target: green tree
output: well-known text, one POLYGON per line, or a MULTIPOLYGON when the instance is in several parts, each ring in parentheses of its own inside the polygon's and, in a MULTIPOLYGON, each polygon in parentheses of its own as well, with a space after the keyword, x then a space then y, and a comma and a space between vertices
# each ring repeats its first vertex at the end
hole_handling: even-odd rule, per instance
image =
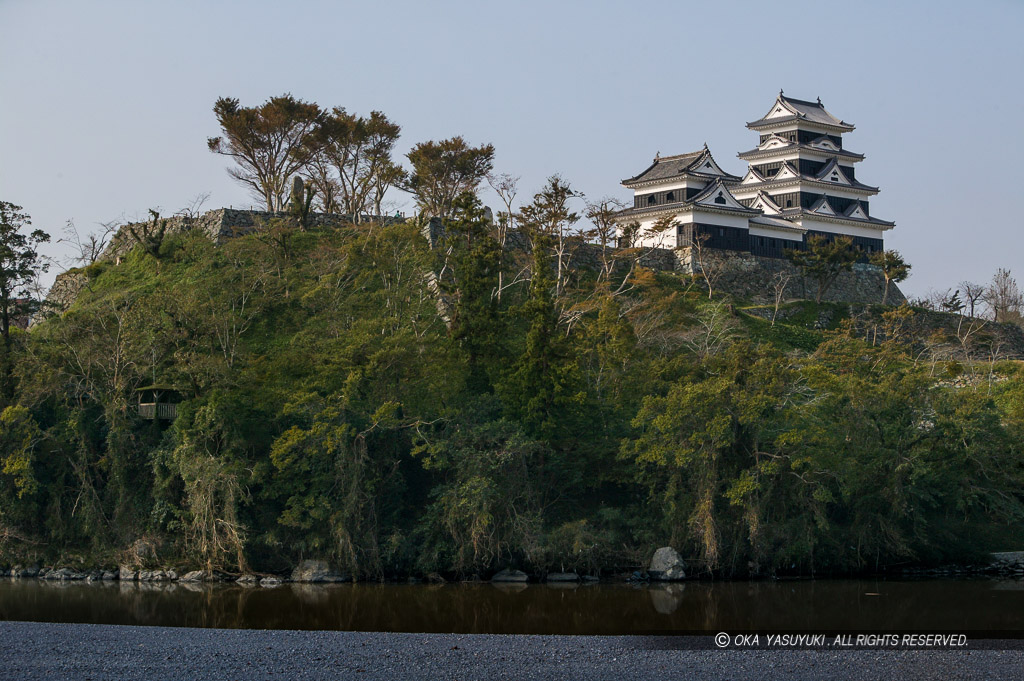
POLYGON ((529 435, 543 439, 552 439, 565 434, 578 415, 586 395, 579 390, 580 377, 577 363, 565 334, 559 329, 558 312, 555 306, 550 251, 552 239, 548 234, 538 232, 532 235, 533 249, 533 266, 527 300, 518 308, 518 316, 528 323, 523 351, 502 383, 500 393, 510 412, 523 426, 529 435))
POLYGON ((450 570, 459 574, 533 562, 540 557, 540 541, 543 503, 544 460, 551 454, 544 444, 526 436, 508 420, 486 420, 488 399, 484 397, 480 405, 470 404, 436 436, 423 438, 414 451, 426 469, 440 475, 440 481, 431 491, 431 504, 421 516, 418 531, 424 538, 418 562, 423 571, 450 570))
POLYGON ((852 270, 852 266, 859 259, 859 254, 853 247, 852 237, 844 236, 837 236, 832 239, 824 235, 815 234, 807 237, 807 250, 786 250, 786 257, 798 267, 803 275, 815 281, 817 285, 816 302, 820 303, 825 294, 842 272, 852 270))
POLYGON ((185 551, 208 570, 229 568, 246 572, 248 568, 245 552, 247 528, 240 518, 240 506, 247 496, 245 488, 246 476, 245 438, 239 427, 239 412, 237 403, 221 394, 215 394, 175 423, 175 446, 170 458, 174 473, 180 477, 184 488, 182 517, 185 551))
POLYGON ((403 170, 392 160, 394 146, 400 136, 401 128, 379 111, 372 111, 369 117, 358 116, 336 106, 330 113, 324 116, 306 142, 309 158, 306 171, 320 194, 326 211, 333 212, 335 205, 355 222, 360 224, 365 213, 372 210, 379 217, 384 196, 389 188, 403 179, 403 170))
POLYGON ((283 211, 288 197, 290 179, 304 167, 310 158, 309 138, 322 118, 322 113, 318 105, 302 101, 287 93, 270 99, 258 107, 242 107, 238 99, 221 97, 216 102, 213 109, 222 131, 221 136, 208 138, 208 147, 211 152, 232 158, 238 165, 228 170, 228 174, 262 200, 267 210, 272 212, 283 211))
POLYGON ((45 272, 48 266, 41 258, 38 249, 39 245, 49 241, 49 235, 38 229, 25 233, 24 229, 32 223, 29 215, 22 212, 22 207, 0 200, 0 333, 3 339, 3 351, 2 398, 8 405, 13 401, 15 394, 14 363, 14 347, 11 331, 12 325, 25 320, 38 309, 38 302, 33 299, 28 289, 40 272, 45 272))
POLYGON ((882 304, 887 304, 888 291, 891 283, 900 283, 908 277, 912 266, 908 264, 897 250, 889 250, 872 252, 869 261, 880 268, 883 274, 885 281, 882 304))
POLYGON ((664 396, 647 396, 633 422, 638 437, 623 441, 622 455, 637 463, 639 479, 647 486, 654 509, 661 510, 668 541, 677 546, 694 545, 709 571, 725 567, 732 571, 742 555, 758 560, 771 555, 767 545, 772 511, 772 493, 783 470, 775 451, 776 440, 784 433, 788 408, 794 398, 795 373, 780 355, 739 343, 720 356, 708 358, 695 372, 672 383, 664 396))
POLYGON ((291 427, 276 439, 271 449, 270 459, 274 467, 274 476, 268 482, 267 489, 285 501, 277 523, 291 530, 290 544, 302 551, 336 559, 354 575, 381 576, 384 568, 384 532, 398 508, 382 503, 388 498, 399 498, 402 492, 397 456, 401 439, 400 405, 386 402, 365 420, 344 407, 345 401, 341 395, 326 401, 307 396, 285 408, 291 414, 307 413, 302 424, 291 427))
POLYGON ((490 225, 478 200, 473 195, 465 194, 454 204, 454 217, 446 222, 445 237, 451 247, 452 279, 443 283, 455 301, 454 310, 450 325, 450 337, 464 350, 468 366, 467 387, 474 392, 486 392, 492 388, 488 369, 501 359, 504 344, 499 323, 496 291, 501 253, 499 243, 490 235, 490 225))
POLYGON ((493 169, 494 146, 489 144, 471 148, 460 135, 440 142, 430 141, 417 144, 407 155, 413 167, 405 183, 405 188, 415 196, 421 212, 428 217, 436 217, 444 220, 449 216, 458 197, 466 193, 475 194, 480 184, 493 169))

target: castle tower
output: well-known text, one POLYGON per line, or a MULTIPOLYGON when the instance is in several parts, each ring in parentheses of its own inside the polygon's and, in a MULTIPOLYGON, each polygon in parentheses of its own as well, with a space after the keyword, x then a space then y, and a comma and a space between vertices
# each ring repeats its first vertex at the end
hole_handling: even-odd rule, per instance
MULTIPOLYGON (((813 102, 786 97, 781 90, 770 110, 761 118, 746 125, 760 134, 757 148, 737 154, 750 165, 743 179, 730 186, 737 199, 746 206, 756 209, 775 221, 784 220, 804 232, 804 240, 812 234, 853 236, 854 245, 868 252, 883 250, 883 232, 893 228, 894 223, 870 216, 869 198, 877 194, 880 190, 857 180, 855 165, 864 159, 864 155, 847 150, 843 145, 843 134, 854 130, 854 125, 837 118, 824 108, 820 100, 813 102)), ((761 239, 751 238, 750 251, 756 254, 777 255, 773 252, 760 253, 766 248, 761 239)))
POLYGON ((657 155, 650 166, 636 176, 623 180, 622 185, 634 191, 633 206, 617 215, 620 239, 625 238, 633 245, 654 246, 664 248, 676 248, 688 245, 696 234, 706 235, 708 247, 736 250, 748 250, 748 221, 759 212, 742 204, 730 193, 729 186, 737 184, 742 178, 722 171, 706 145, 702 149, 694 152, 662 157, 657 155), (657 232, 654 227, 662 218, 673 218, 674 228, 657 232))

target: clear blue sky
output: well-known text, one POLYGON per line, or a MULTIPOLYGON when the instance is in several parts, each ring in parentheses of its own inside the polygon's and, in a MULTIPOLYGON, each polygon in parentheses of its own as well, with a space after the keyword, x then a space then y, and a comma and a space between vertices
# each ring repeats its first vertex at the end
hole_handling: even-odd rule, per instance
POLYGON ((644 168, 654 155, 696 150, 706 141, 724 168, 740 175, 745 167, 734 154, 754 146, 757 136, 743 126, 766 112, 780 88, 793 97, 822 100, 834 114, 857 125, 846 146, 868 156, 858 167, 858 179, 883 189, 871 202, 873 215, 898 222, 886 244, 903 252, 915 268, 904 289, 911 294, 954 285, 962 279, 988 280, 997 267, 1009 267, 1024 284, 1024 224, 1020 175, 1024 152, 1024 3, 1019 0, 816 2, 513 2, 200 2, 0 0, 0 199, 24 206, 39 227, 57 235, 70 217, 85 231, 102 221, 144 215, 151 206, 171 214, 203 191, 212 193, 206 207, 249 205, 253 200, 225 173, 225 160, 208 152, 205 139, 219 133, 211 109, 217 96, 235 96, 248 106, 282 93, 364 114, 378 108, 403 126, 402 154, 416 142, 461 134, 473 143, 490 142, 496 146, 496 170, 521 176, 521 198, 528 199, 551 173, 559 173, 589 197, 631 195, 618 182, 644 168))

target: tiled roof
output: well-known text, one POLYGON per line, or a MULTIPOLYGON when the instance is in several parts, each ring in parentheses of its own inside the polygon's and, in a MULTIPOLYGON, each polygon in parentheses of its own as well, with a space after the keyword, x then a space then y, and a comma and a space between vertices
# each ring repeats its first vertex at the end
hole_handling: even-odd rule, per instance
POLYGON ((775 103, 769 113, 779 106, 783 107, 791 115, 770 118, 768 113, 762 118, 747 124, 748 127, 757 127, 773 123, 787 122, 793 120, 801 120, 844 129, 852 130, 854 126, 834 116, 826 110, 819 99, 814 102, 787 97, 780 91, 775 103))
POLYGON ((750 218, 749 222, 755 224, 783 231, 788 231, 798 233, 805 233, 807 230, 785 220, 768 216, 763 215, 750 218))
MULTIPOLYGON (((719 178, 709 183, 707 187, 699 193, 688 200, 645 206, 627 208, 616 214, 621 217, 630 216, 637 216, 694 207, 712 195, 715 190, 723 190, 731 195, 726 184, 719 178)), ((702 202, 699 207, 702 210, 710 208, 714 210, 723 210, 735 213, 760 213, 755 209, 747 208, 741 204, 737 207, 724 205, 712 205, 702 202)))
MULTIPOLYGON (((623 185, 676 178, 686 174, 709 175, 701 172, 698 162, 702 160, 707 156, 709 161, 717 165, 706 146, 699 151, 663 157, 656 157, 651 165, 640 174, 622 181, 623 185)), ((740 179, 736 176, 726 174, 726 179, 740 179)), ((717 173, 712 176, 718 177, 717 173)))
POLYGON ((783 146, 767 149, 754 148, 737 154, 738 157, 745 160, 749 157, 760 154, 768 156, 782 152, 790 151, 793 149, 814 151, 823 154, 843 157, 860 160, 863 160, 865 155, 843 149, 837 150, 831 150, 818 147, 805 143, 790 142, 787 146, 783 146))

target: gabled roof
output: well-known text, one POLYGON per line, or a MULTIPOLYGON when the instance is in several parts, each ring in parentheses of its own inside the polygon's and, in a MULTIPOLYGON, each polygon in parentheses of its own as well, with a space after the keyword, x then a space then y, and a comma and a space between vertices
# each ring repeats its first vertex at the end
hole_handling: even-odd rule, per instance
POLYGON ((856 219, 870 220, 870 218, 862 205, 859 201, 854 203, 853 203, 842 212, 845 217, 856 219))
POLYGON ((740 183, 741 185, 745 184, 760 183, 765 181, 765 178, 752 167, 754 166, 749 166, 747 172, 743 177, 740 183))
POLYGON ((763 191, 759 191, 757 195, 750 205, 752 209, 763 211, 766 215, 776 215, 783 212, 781 206, 769 195, 763 191))
POLYGON ((871 190, 877 192, 879 187, 874 187, 849 178, 843 170, 841 165, 839 165, 837 160, 834 158, 827 162, 815 177, 813 178, 821 182, 827 182, 831 184, 844 185, 853 188, 871 190))
POLYGON ((615 217, 619 220, 630 218, 641 218, 649 216, 691 211, 695 209, 721 211, 751 215, 759 214, 760 210, 747 207, 740 203, 730 191, 723 178, 715 178, 708 186, 695 196, 688 200, 680 202, 628 208, 617 213, 615 217))
POLYGON ((801 100, 785 96, 781 90, 769 112, 757 120, 746 124, 749 129, 758 129, 796 121, 805 121, 825 126, 842 131, 853 131, 854 126, 834 116, 824 108, 819 98, 816 102, 801 100))
POLYGON ((821 181, 828 182, 849 186, 853 183, 846 175, 838 164, 835 158, 828 161, 814 177, 816 179, 821 181))
POLYGON ((828 201, 827 195, 823 195, 809 208, 809 212, 830 216, 835 216, 836 214, 835 210, 833 209, 828 201))
POLYGON ((718 179, 711 183, 699 194, 693 197, 688 203, 722 209, 735 210, 747 212, 759 212, 755 209, 749 208, 740 203, 732 194, 724 183, 722 179, 718 179))
POLYGON ((789 179, 797 179, 801 178, 801 174, 794 165, 788 160, 784 162, 775 175, 768 179, 771 181, 779 181, 789 179))
POLYGON ((694 152, 664 157, 657 156, 649 167, 634 177, 623 180, 622 184, 627 187, 640 184, 661 182, 681 178, 690 175, 706 180, 712 177, 719 177, 738 181, 740 177, 724 172, 714 159, 706 145, 703 149, 694 152))

